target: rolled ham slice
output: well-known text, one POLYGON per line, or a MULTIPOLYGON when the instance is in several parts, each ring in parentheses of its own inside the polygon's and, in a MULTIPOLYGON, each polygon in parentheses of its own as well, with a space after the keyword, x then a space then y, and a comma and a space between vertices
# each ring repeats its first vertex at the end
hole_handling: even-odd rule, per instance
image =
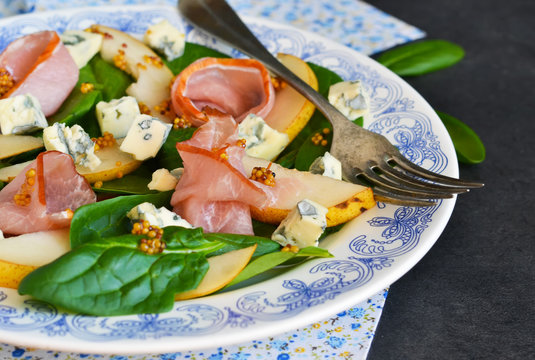
POLYGON ((96 201, 96 196, 88 182, 82 176, 77 173, 71 156, 57 151, 48 151, 38 155, 37 159, 30 164, 12 181, 0 191, 0 230, 6 234, 16 235, 46 230, 50 230, 68 227, 71 220, 70 211, 74 212, 79 207, 96 201), (23 206, 15 201, 15 195, 25 193, 30 195, 30 202, 23 206), (27 172, 33 169, 35 173, 33 185, 27 187, 27 172))
POLYGON ((55 31, 43 31, 19 38, 10 43, 0 55, 0 69, 6 69, 14 80, 14 85, 2 98, 26 94, 30 94, 38 99, 45 117, 54 114, 70 93, 78 81, 79 71, 77 66, 55 31))
POLYGON ((184 117, 196 126, 200 126, 208 121, 208 117, 203 111, 205 107, 216 109, 225 114, 231 115, 239 124, 250 112, 264 118, 273 107, 275 95, 268 70, 258 61, 251 59, 236 59, 204 58, 196 61, 183 70, 174 81, 171 93, 173 107, 177 115, 184 117))

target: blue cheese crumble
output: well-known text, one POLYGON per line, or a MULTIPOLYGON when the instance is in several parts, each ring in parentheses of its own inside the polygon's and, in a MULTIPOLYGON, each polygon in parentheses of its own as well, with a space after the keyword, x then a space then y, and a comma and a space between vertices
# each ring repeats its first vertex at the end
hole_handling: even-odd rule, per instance
POLYGON ((329 152, 325 152, 323 156, 316 158, 311 165, 309 169, 310 173, 318 174, 342 181, 342 166, 340 161, 333 156, 329 152))
POLYGON ((260 117, 254 114, 249 114, 238 126, 238 137, 246 140, 246 153, 250 156, 267 160, 272 160, 280 154, 289 143, 289 138, 287 134, 279 132, 271 127, 260 117))
POLYGON ((170 24, 166 19, 154 25, 150 26, 144 35, 144 42, 153 49, 165 55, 167 60, 171 61, 179 57, 184 53, 185 43, 185 35, 176 28, 170 24))
POLYGON ((355 120, 360 117, 365 116, 369 111, 369 99, 360 81, 345 81, 333 85, 329 88, 328 101, 351 121, 355 120))
POLYGON ((173 125, 162 122, 157 118, 148 115, 142 114, 136 117, 129 129, 125 138, 120 147, 121 151, 132 154, 136 160, 145 160, 152 157, 155 157, 158 152, 165 141, 173 125))
POLYGON ((191 224, 177 214, 164 207, 157 208, 151 203, 145 202, 136 206, 127 213, 127 217, 133 221, 144 220, 148 221, 152 225, 162 228, 169 226, 180 226, 186 228, 194 228, 191 224))
POLYGON ((125 137, 135 119, 140 113, 139 107, 136 98, 129 96, 125 96, 119 99, 115 99, 108 102, 100 101, 96 106, 96 115, 102 133, 107 132, 111 133, 117 139, 125 137))
POLYGON ((101 34, 93 33, 80 30, 68 30, 59 36, 61 40, 69 52, 79 69, 85 66, 91 59, 95 55, 99 52, 102 45, 103 37, 101 34))
POLYGON ((56 150, 70 155, 73 159, 75 164, 86 167, 92 170, 99 166, 101 164, 101 160, 94 154, 95 148, 95 144, 84 130, 78 125, 73 125, 71 128, 62 123, 54 123, 52 126, 48 127, 43 130, 43 139, 46 150, 56 150))
POLYGON ((283 246, 289 245, 301 248, 312 246, 317 246, 319 239, 327 225, 326 216, 328 209, 322 205, 307 199, 303 199, 297 205, 279 225, 272 235, 271 239, 283 246))
POLYGON ((14 134, 20 134, 29 133, 39 129, 47 128, 48 124, 46 118, 41 109, 39 101, 33 96, 29 94, 19 95, 0 100, 0 129, 3 135, 14 134))

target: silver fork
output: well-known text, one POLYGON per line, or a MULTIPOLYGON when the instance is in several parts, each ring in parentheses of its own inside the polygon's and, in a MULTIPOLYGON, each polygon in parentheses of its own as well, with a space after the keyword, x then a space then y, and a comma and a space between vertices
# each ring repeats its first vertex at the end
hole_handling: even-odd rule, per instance
POLYGON ((179 0, 178 7, 182 15, 194 25, 229 44, 245 54, 262 62, 272 73, 281 78, 314 104, 333 125, 333 137, 330 153, 341 161, 344 179, 356 183, 363 183, 372 185, 377 200, 408 206, 426 206, 438 204, 436 199, 452 198, 456 194, 468 192, 472 188, 483 187, 482 183, 456 179, 435 173, 416 165, 405 158, 385 137, 362 128, 352 123, 320 94, 284 66, 266 49, 241 20, 232 8, 223 0, 179 0))

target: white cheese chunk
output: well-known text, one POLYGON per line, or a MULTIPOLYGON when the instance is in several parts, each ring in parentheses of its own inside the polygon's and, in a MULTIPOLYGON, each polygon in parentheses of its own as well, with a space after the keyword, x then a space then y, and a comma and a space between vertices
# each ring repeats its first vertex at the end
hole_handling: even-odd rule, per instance
POLYGON ((238 137, 246 140, 246 153, 250 156, 267 160, 272 160, 282 152, 289 142, 288 134, 279 132, 266 124, 262 117, 257 116, 254 114, 249 114, 238 126, 238 137))
POLYGON ((100 101, 96 106, 96 114, 100 128, 102 133, 107 132, 111 133, 116 138, 121 138, 125 137, 135 119, 140 113, 139 107, 136 98, 129 96, 125 96, 119 99, 115 99, 108 102, 100 101))
POLYGON ((142 114, 135 118, 123 142, 120 147, 120 150, 132 154, 136 160, 144 160, 155 156, 165 141, 173 125, 165 123, 154 117, 148 115, 142 114))
POLYGON ((277 242, 283 246, 290 245, 302 248, 309 246, 318 246, 318 240, 325 229, 327 224, 326 220, 327 208, 317 203, 307 199, 303 199, 297 205, 279 225, 272 235, 271 239, 277 242))
POLYGON ((360 81, 345 81, 333 85, 329 88, 328 101, 334 106, 351 121, 365 115, 369 112, 369 99, 360 81))
POLYGON ((178 182, 178 178, 171 173, 168 169, 163 168, 157 170, 153 173, 151 182, 147 186, 150 190, 163 191, 174 190, 178 182))
POLYGON ((179 226, 187 228, 194 228, 191 224, 182 218, 177 214, 164 207, 157 208, 151 203, 145 202, 136 206, 127 213, 127 217, 133 221, 144 220, 148 221, 152 225, 162 228, 169 226, 179 226))
POLYGON ((0 129, 3 135, 14 134, 19 134, 28 133, 40 129, 46 128, 48 125, 46 118, 41 109, 39 101, 33 96, 29 94, 25 94, 7 98, 0 100, 0 129))
POLYGON ((93 169, 100 165, 101 161, 94 153, 95 149, 95 144, 84 130, 78 125, 73 125, 71 128, 62 123, 54 123, 52 126, 48 127, 43 130, 43 140, 46 150, 56 150, 68 154, 73 158, 76 165, 84 166, 92 170, 93 169))
POLYGON ((78 68, 82 68, 90 61, 93 56, 99 52, 102 44, 103 38, 102 34, 88 32, 81 30, 68 30, 61 34, 60 38, 78 67, 78 68))
POLYGON ((325 152, 323 156, 316 158, 309 168, 309 171, 315 174, 319 174, 339 180, 342 180, 342 166, 340 161, 333 156, 329 152, 325 152))
POLYGON ((154 25, 150 26, 144 35, 143 41, 150 47, 159 52, 164 54, 169 61, 179 57, 184 53, 185 43, 185 35, 172 25, 166 20, 164 20, 154 25))

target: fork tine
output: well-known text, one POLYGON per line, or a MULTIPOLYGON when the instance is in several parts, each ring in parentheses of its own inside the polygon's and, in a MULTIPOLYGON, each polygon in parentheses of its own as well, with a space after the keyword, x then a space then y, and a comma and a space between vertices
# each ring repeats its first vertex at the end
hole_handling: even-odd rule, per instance
POLYGON ((374 196, 377 201, 387 202, 393 204, 405 206, 433 206, 438 205, 438 202, 431 200, 422 199, 400 195, 386 192, 381 189, 374 189, 374 196))
POLYGON ((432 181, 438 184, 443 184, 463 188, 479 188, 485 185, 482 183, 458 179, 438 174, 423 168, 411 162, 402 156, 394 155, 390 157, 390 161, 392 161, 406 171, 411 174, 415 174, 421 177, 432 181))
POLYGON ((446 192, 439 191, 431 189, 420 189, 413 187, 407 187, 401 184, 393 182, 386 178, 382 177, 377 174, 368 166, 362 174, 366 179, 374 185, 374 191, 377 189, 381 189, 386 192, 400 195, 413 198, 439 199, 452 198, 453 194, 446 192))
POLYGON ((407 175, 407 173, 391 166, 385 161, 377 165, 377 167, 382 173, 382 175, 394 181, 399 182, 408 187, 413 186, 419 188, 429 189, 433 189, 454 194, 469 192, 469 188, 461 188, 461 187, 438 184, 423 181, 417 178, 407 175))

